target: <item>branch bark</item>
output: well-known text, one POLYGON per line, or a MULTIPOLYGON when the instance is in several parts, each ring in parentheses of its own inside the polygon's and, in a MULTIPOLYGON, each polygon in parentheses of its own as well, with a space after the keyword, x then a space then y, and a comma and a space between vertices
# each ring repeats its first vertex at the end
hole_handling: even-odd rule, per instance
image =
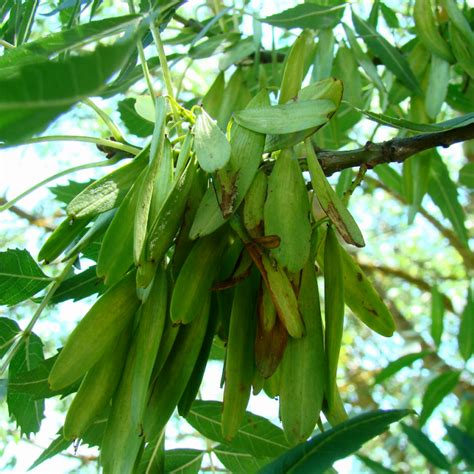
MULTIPOLYGON (((15 214, 19 217, 28 221, 32 225, 42 228, 49 231, 53 231, 54 227, 50 226, 43 217, 31 214, 16 206, 9 207, 9 211, 15 214)), ((7 200, 0 196, 0 206, 6 204, 7 200)))
MULTIPOLYGON (((340 151, 316 150, 324 172, 328 176, 348 168, 357 167, 364 165, 369 169, 384 163, 399 163, 416 154, 428 149, 434 148, 439 146, 446 148, 453 144, 465 141, 474 138, 474 124, 470 124, 466 126, 440 132, 419 134, 411 137, 396 138, 380 143, 367 142, 365 146, 361 148, 347 151, 340 151)), ((303 158, 304 162, 307 160, 303 158)))
MULTIPOLYGON (((471 269, 474 268, 474 253, 472 252, 462 244, 453 231, 445 227, 424 208, 420 206, 419 213, 439 231, 441 235, 443 235, 456 250, 462 258, 467 269, 471 269)), ((384 190, 395 198, 400 202, 405 205, 407 204, 406 200, 401 196, 378 180, 371 177, 365 177, 365 182, 372 183, 376 186, 384 190)))

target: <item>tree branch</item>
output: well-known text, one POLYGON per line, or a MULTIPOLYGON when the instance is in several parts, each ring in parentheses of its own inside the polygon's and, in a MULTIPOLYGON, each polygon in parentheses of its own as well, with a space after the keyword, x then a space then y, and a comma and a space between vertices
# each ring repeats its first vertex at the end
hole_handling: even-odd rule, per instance
MULTIPOLYGON (((376 282, 374 284, 378 293, 388 304, 390 310, 394 318, 398 333, 404 340, 419 343, 421 351, 429 351, 432 353, 424 357, 424 365, 431 371, 438 371, 442 373, 455 370, 455 368, 448 364, 439 356, 436 348, 425 340, 421 334, 415 330, 413 325, 398 309, 393 302, 387 297, 385 292, 381 285, 376 282)), ((467 381, 461 379, 453 392, 460 400, 466 396, 470 396, 474 395, 474 386, 467 381)))
MULTIPOLYGON (((54 227, 50 226, 46 221, 45 217, 38 216, 31 214, 16 206, 11 206, 8 210, 16 215, 21 218, 27 220, 30 224, 44 229, 49 231, 53 231, 54 227)), ((0 196, 0 206, 1 206, 7 203, 6 199, 0 196)))
MULTIPOLYGON (((379 164, 401 162, 414 155, 425 150, 440 146, 446 148, 455 143, 462 142, 474 138, 474 123, 469 125, 440 132, 420 134, 410 137, 396 138, 380 143, 367 142, 365 146, 358 149, 346 151, 340 151, 316 150, 323 169, 327 176, 347 168, 357 167, 364 165, 370 169, 379 164)), ((304 163, 307 160, 303 158, 304 163)))
MULTIPOLYGON (((427 292, 431 292, 431 285, 422 279, 414 276, 403 270, 382 265, 376 265, 369 263, 365 263, 358 261, 359 265, 363 270, 371 273, 374 272, 379 272, 383 274, 399 278, 417 287, 421 290, 427 292)), ((454 313, 454 309, 451 300, 447 296, 443 294, 443 301, 445 309, 454 313)))
MULTIPOLYGON (((439 231, 441 235, 443 235, 456 250, 462 258, 467 269, 471 269, 474 268, 474 253, 470 251, 470 249, 464 246, 453 231, 445 227, 424 208, 420 206, 419 213, 439 231)), ((395 198, 404 205, 408 204, 405 199, 397 193, 375 178, 369 177, 365 177, 365 182, 372 183, 376 186, 384 190, 395 198)))

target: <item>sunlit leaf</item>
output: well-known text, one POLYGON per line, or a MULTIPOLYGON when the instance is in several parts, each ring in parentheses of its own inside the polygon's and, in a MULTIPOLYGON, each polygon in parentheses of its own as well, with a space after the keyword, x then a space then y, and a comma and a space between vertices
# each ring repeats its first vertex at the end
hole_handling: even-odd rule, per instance
POLYGON ((407 436, 409 440, 426 459, 432 464, 440 468, 440 469, 449 470, 451 466, 445 455, 441 452, 434 442, 429 439, 422 431, 413 427, 409 426, 404 423, 401 423, 402 430, 407 436))
POLYGON ((411 410, 396 410, 386 411, 378 410, 360 415, 338 425, 289 450, 261 470, 261 474, 277 474, 289 472, 302 474, 310 472, 314 474, 323 473, 336 461, 345 457, 358 450, 364 443, 386 431, 391 423, 398 421, 412 412, 411 410))
POLYGON ((0 305, 13 305, 30 298, 51 283, 51 278, 44 274, 37 264, 26 250, 16 249, 10 249, 5 252, 0 252, 0 305))
POLYGON ((72 55, 63 60, 57 61, 44 60, 40 62, 17 67, 6 77, 0 78, 0 140, 7 142, 18 142, 37 133, 41 132, 57 117, 69 109, 76 103, 82 99, 99 94, 103 89, 111 75, 120 68, 128 56, 134 43, 131 38, 106 46, 98 45, 94 52, 76 56, 72 55))
POLYGON ((245 452, 241 452, 222 444, 221 444, 213 448, 213 452, 227 469, 234 474, 254 474, 256 473, 273 459, 272 457, 259 457, 245 452))
POLYGON ((451 179, 448 168, 437 152, 433 151, 430 157, 431 165, 431 173, 428 191, 430 196, 434 202, 439 208, 443 214, 450 222, 455 232, 463 245, 468 246, 468 237, 466 228, 464 211, 458 199, 458 193, 456 185, 451 179))
POLYGON ((153 129, 153 125, 150 121, 143 119, 143 117, 136 112, 135 105, 136 99, 129 98, 123 100, 119 102, 118 107, 120 114, 121 119, 124 123, 128 130, 133 134, 139 137, 146 137, 151 136, 153 129))
POLYGON ((428 385, 423 396, 422 405, 423 406, 419 420, 419 425, 423 426, 424 424, 436 408, 448 394, 450 394, 459 381, 460 373, 456 371, 447 371, 438 376, 433 380, 428 385))
POLYGON ((408 62, 404 56, 369 24, 354 13, 352 13, 352 18, 354 26, 357 32, 362 38, 372 52, 377 55, 387 68, 391 70, 399 80, 411 90, 418 94, 423 94, 420 86, 408 62))
POLYGON ((274 425, 266 419, 248 412, 247 411, 243 422, 232 442, 228 443, 223 437, 221 427, 222 407, 222 403, 215 401, 202 401, 196 400, 193 404, 189 413, 186 419, 194 428, 209 439, 228 445, 230 448, 256 456, 267 456, 274 457, 284 452, 288 447, 283 431, 274 425))
POLYGON ((464 431, 457 427, 452 425, 445 425, 447 432, 448 437, 451 442, 455 445, 458 452, 460 456, 464 459, 468 466, 474 466, 474 438, 464 431))
POLYGON ((326 7, 317 5, 312 3, 304 3, 274 15, 261 19, 261 21, 276 26, 287 29, 298 28, 308 28, 312 29, 333 28, 336 26, 342 17, 345 5, 339 5, 326 7))
POLYGON ((396 360, 391 362, 375 376, 374 383, 380 383, 398 372, 402 369, 409 366, 416 361, 432 353, 430 351, 424 351, 405 355, 396 360))
MULTIPOLYGON (((7 402, 10 415, 13 416, 22 433, 28 436, 31 433, 36 433, 39 431, 44 414, 44 400, 36 400, 31 395, 13 392, 8 387, 7 402)), ((36 334, 32 333, 24 339, 19 349, 12 359, 9 366, 9 377, 13 377, 17 374, 34 369, 43 362, 44 358, 43 353, 43 343, 36 334)))

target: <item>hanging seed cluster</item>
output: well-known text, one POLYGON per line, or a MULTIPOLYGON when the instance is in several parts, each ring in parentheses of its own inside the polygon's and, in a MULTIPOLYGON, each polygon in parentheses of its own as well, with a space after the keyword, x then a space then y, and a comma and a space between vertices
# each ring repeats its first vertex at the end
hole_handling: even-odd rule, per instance
POLYGON ((306 31, 295 41, 285 68, 278 104, 272 105, 267 90, 260 90, 242 111, 234 113, 225 132, 203 106, 187 110, 165 98, 154 100, 154 131, 150 142, 132 161, 91 184, 68 204, 68 217, 46 241, 39 258, 51 262, 67 248, 67 257, 73 256, 102 235, 96 271, 108 287, 69 336, 48 377, 52 390, 62 390, 82 380, 67 414, 63 430, 65 438, 79 440, 98 415, 107 414, 107 423, 101 447, 101 461, 105 473, 131 473, 151 446, 157 445, 175 408, 184 417, 196 398, 215 337, 223 340, 226 350, 223 376, 224 399, 222 417, 222 435, 230 441, 241 425, 251 392, 265 391, 270 397, 279 397, 280 417, 289 443, 300 443, 312 433, 322 411, 333 425, 346 417, 336 384, 336 375, 343 331, 344 303, 369 327, 387 337, 394 331, 391 315, 365 275, 339 241, 363 247, 363 237, 355 222, 326 179, 309 138, 330 120, 340 104, 343 84, 332 77, 300 89, 305 72, 305 49, 314 41, 306 31), (313 191, 308 192, 296 150, 304 151, 313 191), (318 280, 324 278, 324 313, 321 308, 318 280), (316 200, 324 218, 311 211, 316 200))

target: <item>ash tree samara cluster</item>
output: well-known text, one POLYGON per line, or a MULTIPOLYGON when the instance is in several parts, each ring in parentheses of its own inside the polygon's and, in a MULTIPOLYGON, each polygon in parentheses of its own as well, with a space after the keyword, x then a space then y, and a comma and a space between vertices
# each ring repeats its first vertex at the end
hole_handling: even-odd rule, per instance
MULTIPOLYGON (((57 217, 43 233, 36 254, 8 242, 0 257, 0 344, 2 391, 10 416, 26 439, 32 439, 44 420, 45 398, 65 399, 62 428, 32 467, 73 447, 80 461, 84 446, 97 447, 96 464, 106 474, 219 471, 249 473, 334 473, 333 463, 354 454, 353 463, 368 472, 409 472, 415 470, 460 472, 474 465, 474 394, 470 361, 474 347, 474 305, 471 291, 474 257, 469 245, 474 177, 474 125, 474 7, 466 0, 417 0, 408 2, 316 0, 298 4, 287 2, 129 0, 125 3, 100 0, 4 0, 0 6, 0 154, 59 141, 88 142, 91 156, 101 156, 101 160, 64 169, 17 196, 2 197, 0 211, 29 216, 21 207, 21 199, 39 187, 48 187, 52 196, 49 208, 57 217), (375 219, 381 194, 404 210, 404 229, 424 219, 444 243, 445 252, 432 253, 430 260, 442 262, 456 277, 451 279, 456 301, 432 278, 426 280, 383 260, 378 270, 363 260, 365 245, 384 246, 384 232, 366 234, 364 214, 375 219), (51 344, 51 335, 34 332, 57 304, 85 299, 91 304, 70 333, 51 344), (399 278, 426 294, 427 317, 421 328, 386 291, 386 278, 399 278), (372 375, 351 376, 348 355, 358 343, 368 348, 374 337, 390 364, 378 360, 372 375), (208 448, 167 448, 166 430, 171 418, 174 427, 189 423, 208 448), (412 405, 404 391, 411 381, 396 385, 398 373, 416 364, 428 369, 416 388, 419 396, 412 405), (278 412, 272 420, 246 410, 252 393, 278 400, 278 412), (94 131, 80 135, 55 135, 51 130, 76 121, 81 130, 80 109, 95 116, 94 131), (216 400, 203 400, 199 391, 209 361, 221 361, 222 378, 205 382, 215 388, 216 400), (91 167, 90 181, 71 180, 59 186, 54 180, 91 167), (418 350, 389 353, 393 338, 416 343, 418 350), (435 412, 441 416, 442 435, 429 428, 435 412), (464 142, 452 156, 440 150, 464 142), (16 321, 18 307, 28 318, 16 321)), ((404 262, 418 256, 405 253, 404 262)), ((44 160, 57 160, 52 152, 44 160)))

